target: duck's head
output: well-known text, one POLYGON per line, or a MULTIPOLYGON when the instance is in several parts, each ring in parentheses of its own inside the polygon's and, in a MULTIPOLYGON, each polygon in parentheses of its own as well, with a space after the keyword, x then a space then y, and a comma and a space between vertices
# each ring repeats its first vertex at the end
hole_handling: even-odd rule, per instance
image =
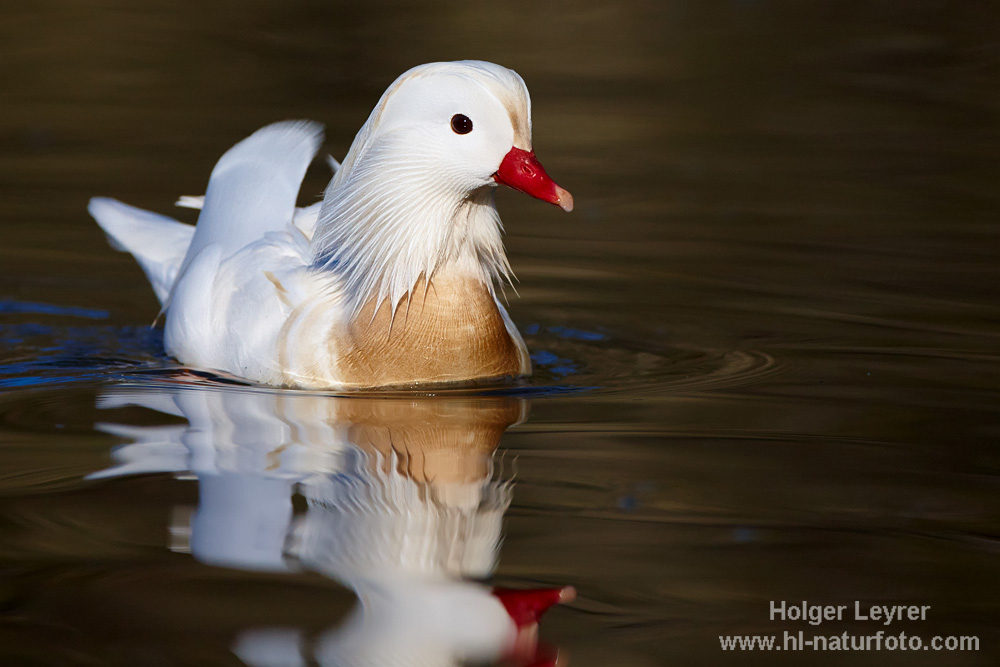
POLYGON ((393 145, 397 155, 425 167, 428 180, 453 188, 456 194, 468 195, 488 186, 503 184, 569 211, 573 208, 573 197, 549 177, 532 151, 530 98, 523 80, 516 72, 492 63, 477 61, 423 64, 404 73, 387 89, 353 144, 337 180, 346 178, 353 167, 381 144, 393 145))
POLYGON ((423 276, 429 280, 446 267, 482 281, 491 288, 510 274, 502 243, 500 221, 492 198, 499 182, 570 211, 574 205, 572 195, 552 181, 532 153, 530 99, 522 78, 509 69, 484 61, 423 64, 404 73, 386 90, 356 138, 327 190, 313 244, 317 266, 337 272, 358 310, 371 299, 388 299, 394 308, 423 276))

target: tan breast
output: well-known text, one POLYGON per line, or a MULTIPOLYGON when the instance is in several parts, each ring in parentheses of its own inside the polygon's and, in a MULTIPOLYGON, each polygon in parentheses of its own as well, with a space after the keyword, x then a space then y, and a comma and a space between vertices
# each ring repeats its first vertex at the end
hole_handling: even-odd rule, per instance
POLYGON ((378 304, 371 300, 349 326, 345 338, 330 342, 338 351, 335 373, 346 383, 359 386, 384 386, 450 382, 518 375, 520 368, 520 352, 506 329, 502 316, 491 293, 483 283, 469 278, 434 277, 428 286, 422 278, 409 295, 399 302, 394 318, 387 300, 378 304))

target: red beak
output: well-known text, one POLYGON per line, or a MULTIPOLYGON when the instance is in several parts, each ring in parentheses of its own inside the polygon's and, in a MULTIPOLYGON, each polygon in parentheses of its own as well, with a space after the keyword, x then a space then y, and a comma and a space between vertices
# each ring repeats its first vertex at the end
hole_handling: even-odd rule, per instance
POLYGON ((493 177, 496 181, 534 197, 556 205, 568 212, 573 209, 573 198, 570 193, 556 184, 547 174, 536 158, 534 152, 529 152, 513 146, 502 161, 498 170, 493 177))

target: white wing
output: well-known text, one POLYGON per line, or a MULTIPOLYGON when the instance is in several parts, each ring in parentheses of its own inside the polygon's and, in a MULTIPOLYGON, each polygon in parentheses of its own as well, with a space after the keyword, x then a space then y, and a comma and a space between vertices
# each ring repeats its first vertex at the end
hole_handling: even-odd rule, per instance
MULTIPOLYGON (((294 209, 293 222, 310 240, 313 235, 321 208, 322 202, 318 202, 310 206, 294 209)), ((194 209, 202 209, 205 204, 205 196, 186 196, 182 196, 175 202, 175 206, 194 209)), ((328 154, 326 160, 334 175, 340 168, 340 162, 328 154)))
POLYGON ((307 121, 285 121, 262 128, 227 151, 213 169, 188 256, 192 258, 209 245, 217 245, 223 258, 264 237, 267 232, 284 230, 293 220, 296 201, 303 177, 322 140, 322 125, 307 121))
POLYGON ((195 232, 195 228, 168 217, 131 206, 110 198, 95 197, 90 200, 88 210, 109 237, 115 248, 129 252, 134 256, 149 280, 158 299, 164 304, 174 284, 195 232))

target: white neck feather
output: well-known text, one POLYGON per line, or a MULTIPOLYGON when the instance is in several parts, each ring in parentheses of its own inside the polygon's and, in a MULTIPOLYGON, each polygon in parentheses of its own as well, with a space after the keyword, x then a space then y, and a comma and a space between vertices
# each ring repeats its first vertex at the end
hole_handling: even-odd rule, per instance
MULTIPOLYGON (((423 275, 432 280, 436 273, 445 269, 482 281, 492 292, 497 284, 511 276, 501 237, 502 225, 494 204, 494 188, 487 186, 467 194, 455 174, 442 173, 440 159, 408 153, 402 143, 388 139, 364 147, 362 155, 351 155, 326 192, 313 242, 315 267, 338 274, 356 313, 374 297, 379 303, 388 298, 394 310, 423 275)), ((352 146, 352 153, 361 146, 352 146)))

